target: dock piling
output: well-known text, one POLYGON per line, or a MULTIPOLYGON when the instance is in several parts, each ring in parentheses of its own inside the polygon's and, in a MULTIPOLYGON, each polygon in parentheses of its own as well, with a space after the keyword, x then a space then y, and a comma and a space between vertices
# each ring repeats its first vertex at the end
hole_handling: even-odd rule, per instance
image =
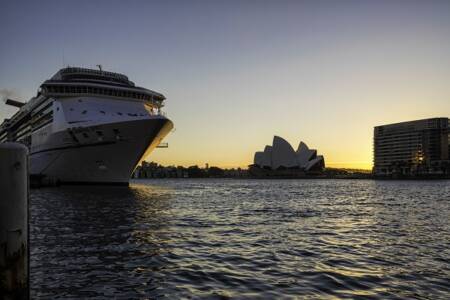
POLYGON ((0 294, 5 300, 14 299, 29 299, 29 261, 28 234, 29 230, 28 225, 28 199, 29 193, 28 170, 28 150, 24 145, 16 143, 4 143, 0 145, 0 294))

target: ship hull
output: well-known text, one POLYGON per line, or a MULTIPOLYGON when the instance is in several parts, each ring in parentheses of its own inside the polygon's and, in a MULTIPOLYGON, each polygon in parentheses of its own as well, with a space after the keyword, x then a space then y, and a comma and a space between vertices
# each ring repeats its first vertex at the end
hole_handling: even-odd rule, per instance
POLYGON ((49 134, 45 147, 40 147, 31 152, 30 159, 30 170, 31 175, 48 178, 66 184, 108 184, 127 185, 131 175, 135 168, 161 141, 170 131, 173 127, 172 121, 164 117, 159 117, 121 122, 107 123, 74 128, 49 134), (96 133, 101 132, 101 137, 96 133))

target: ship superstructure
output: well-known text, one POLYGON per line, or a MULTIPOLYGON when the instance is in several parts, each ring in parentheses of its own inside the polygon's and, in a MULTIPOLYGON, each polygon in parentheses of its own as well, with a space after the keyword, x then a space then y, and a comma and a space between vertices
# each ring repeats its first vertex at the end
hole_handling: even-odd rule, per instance
POLYGON ((124 75, 116 73, 77 67, 68 67, 58 71, 53 77, 42 84, 36 96, 25 103, 14 101, 6 102, 20 108, 18 112, 0 125, 0 142, 15 141, 25 144, 30 149, 30 171, 32 175, 45 176, 67 183, 107 183, 128 184, 130 176, 137 164, 151 152, 173 128, 173 124, 161 111, 165 98, 162 94, 137 86, 124 75))

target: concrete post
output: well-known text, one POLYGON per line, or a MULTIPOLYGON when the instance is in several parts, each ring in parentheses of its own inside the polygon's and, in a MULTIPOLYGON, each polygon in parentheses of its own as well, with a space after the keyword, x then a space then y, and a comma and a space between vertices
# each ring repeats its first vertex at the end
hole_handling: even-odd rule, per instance
POLYGON ((24 145, 16 143, 2 143, 0 146, 0 294, 4 297, 1 299, 29 299, 29 260, 28 237, 28 197, 29 193, 28 172, 28 150, 24 145))

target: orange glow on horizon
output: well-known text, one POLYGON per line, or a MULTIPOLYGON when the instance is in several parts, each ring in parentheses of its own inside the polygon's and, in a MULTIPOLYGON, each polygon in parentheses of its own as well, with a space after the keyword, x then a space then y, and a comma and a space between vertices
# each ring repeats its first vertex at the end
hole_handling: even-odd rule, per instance
MULTIPOLYGON (((169 160, 161 160, 153 159, 151 154, 145 161, 151 162, 152 161, 164 166, 180 166, 187 167, 191 166, 196 165, 202 168, 207 164, 211 167, 213 166, 226 169, 239 168, 243 169, 247 169, 249 165, 253 163, 253 161, 232 162, 233 161, 216 161, 204 159, 202 160, 191 160, 187 161, 169 160)), ((368 161, 331 162, 327 162, 325 156, 325 166, 328 168, 342 168, 351 169, 372 170, 373 164, 371 161, 367 162, 368 161)))

